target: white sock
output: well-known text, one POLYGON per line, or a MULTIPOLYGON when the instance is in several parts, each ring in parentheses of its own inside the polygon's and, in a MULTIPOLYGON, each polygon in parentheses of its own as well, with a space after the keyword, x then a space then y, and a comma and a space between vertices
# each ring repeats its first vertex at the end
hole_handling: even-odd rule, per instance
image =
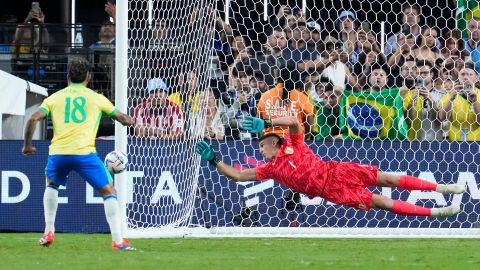
POLYGON ((109 225, 112 237, 112 240, 116 243, 122 243, 123 239, 121 235, 121 222, 120 211, 116 195, 109 195, 105 197, 104 198, 104 206, 106 218, 109 225))
POLYGON ((56 214, 58 207, 58 189, 55 187, 50 185, 48 186, 47 186, 44 193, 43 202, 44 207, 45 229, 45 233, 48 233, 50 231, 54 232, 55 230, 54 224, 55 222, 56 214))

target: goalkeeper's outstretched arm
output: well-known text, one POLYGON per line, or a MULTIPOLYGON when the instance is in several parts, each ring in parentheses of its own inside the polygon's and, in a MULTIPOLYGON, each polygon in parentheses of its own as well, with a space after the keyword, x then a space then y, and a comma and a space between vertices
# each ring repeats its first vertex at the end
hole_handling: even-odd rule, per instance
POLYGON ((256 174, 255 169, 240 170, 235 168, 230 165, 223 162, 219 159, 216 156, 211 145, 210 145, 204 141, 201 141, 196 144, 196 150, 197 154, 201 155, 202 159, 208 161, 211 165, 215 166, 220 173, 233 180, 237 182, 252 181, 256 180, 256 174))

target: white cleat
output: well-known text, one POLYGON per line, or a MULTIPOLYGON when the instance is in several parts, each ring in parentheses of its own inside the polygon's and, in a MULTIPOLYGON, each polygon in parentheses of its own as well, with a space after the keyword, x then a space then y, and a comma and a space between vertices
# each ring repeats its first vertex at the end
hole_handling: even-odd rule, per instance
POLYGON ((452 184, 444 185, 446 184, 438 184, 436 190, 438 192, 444 194, 461 194, 465 192, 466 190, 465 186, 464 185, 452 184))
POLYGON ((431 215, 432 217, 436 217, 443 218, 451 216, 458 214, 461 210, 460 206, 458 205, 451 205, 451 206, 440 208, 432 208, 431 211, 431 215))

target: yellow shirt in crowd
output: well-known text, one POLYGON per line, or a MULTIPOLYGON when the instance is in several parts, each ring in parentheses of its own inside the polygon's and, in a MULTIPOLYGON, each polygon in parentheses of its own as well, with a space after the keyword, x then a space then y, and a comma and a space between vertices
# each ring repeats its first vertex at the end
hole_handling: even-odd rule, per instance
MULTIPOLYGON (((476 141, 480 141, 480 124, 476 120, 476 116, 473 110, 471 103, 461 96, 458 93, 453 102, 451 114, 449 120, 451 124, 448 135, 450 140, 459 140, 476 141)), ((440 109, 444 108, 450 98, 451 94, 447 93, 442 99, 440 105, 440 109)), ((480 89, 476 88, 477 94, 480 98, 480 89)))

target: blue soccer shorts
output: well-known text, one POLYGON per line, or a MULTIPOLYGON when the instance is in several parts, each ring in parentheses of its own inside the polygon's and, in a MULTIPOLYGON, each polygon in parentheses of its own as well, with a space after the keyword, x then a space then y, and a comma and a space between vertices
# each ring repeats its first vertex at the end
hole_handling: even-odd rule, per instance
POLYGON ((96 153, 92 153, 87 155, 49 155, 47 165, 45 169, 45 175, 56 184, 64 186, 66 185, 68 175, 72 170, 76 172, 96 190, 101 188, 113 181, 111 174, 107 170, 102 162, 96 153))

